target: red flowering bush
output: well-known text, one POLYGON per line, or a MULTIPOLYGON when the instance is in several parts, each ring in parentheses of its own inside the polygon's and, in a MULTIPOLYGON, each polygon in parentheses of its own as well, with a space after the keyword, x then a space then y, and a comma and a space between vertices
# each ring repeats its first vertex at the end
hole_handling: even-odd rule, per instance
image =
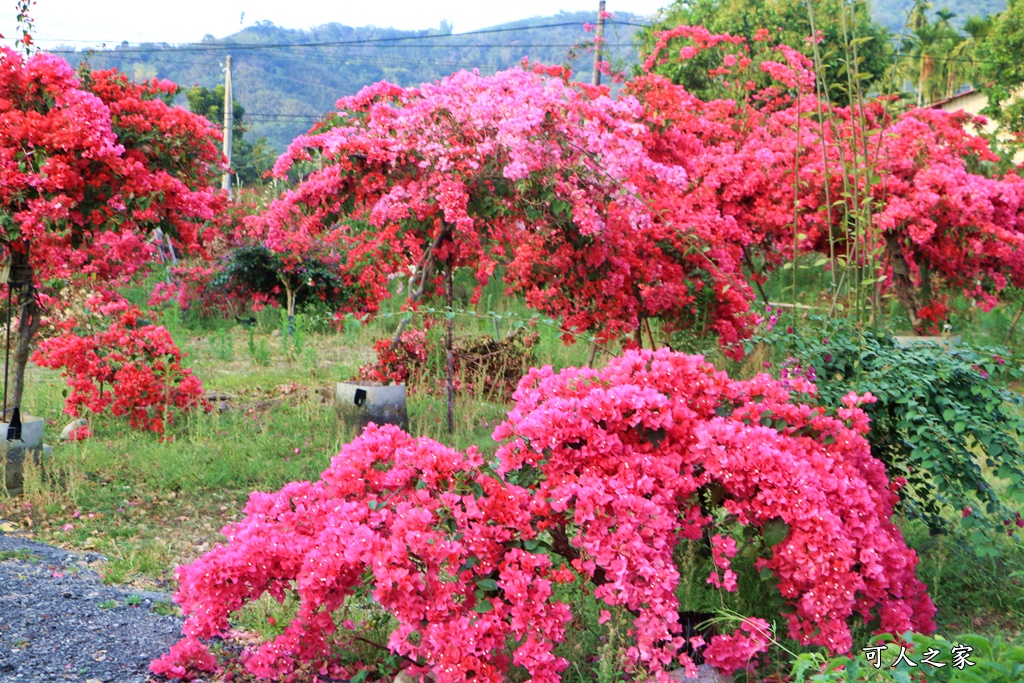
POLYGON ((526 66, 487 76, 464 72, 412 89, 381 82, 337 102, 338 112, 293 143, 274 169, 282 176, 296 163, 315 159, 319 167, 247 225, 271 250, 296 258, 325 244, 336 245, 346 254, 344 271, 373 303, 391 295, 386 283, 393 277, 411 278, 410 300, 440 293, 447 269, 472 269, 475 281, 474 300, 499 267, 511 293, 521 293, 531 308, 561 320, 567 342, 586 331, 605 339, 638 334, 646 318, 659 318, 671 326, 716 329, 727 344, 745 335, 754 321, 748 304, 753 297, 743 275, 738 249, 719 249, 713 210, 693 202, 676 210, 691 181, 676 159, 654 159, 648 152, 651 131, 640 103, 632 97, 612 100, 607 89, 569 83, 563 70, 526 66))
MULTIPOLYGON (((188 616, 183 632, 190 653, 201 652, 201 641, 225 632, 230 614, 266 592, 281 601, 290 590, 298 594, 299 612, 282 634, 247 655, 247 670, 266 679, 289 675, 301 660, 341 676, 332 647, 338 628, 331 616, 361 586, 398 620, 387 647, 410 660, 414 672, 432 671, 439 681, 501 681, 510 664, 523 667, 534 681, 555 682, 568 663, 554 654, 574 610, 555 597, 555 584, 574 584, 633 616, 624 656, 633 672, 659 673, 679 663, 693 671, 686 647, 703 645, 683 637, 676 590, 680 575, 672 556, 677 543, 713 536, 715 574, 725 590, 736 590, 730 575, 740 545, 759 551, 753 567, 771 574, 793 611, 786 616, 791 637, 841 653, 851 648, 850 618, 872 619, 880 632, 931 631, 934 606, 914 574, 916 558, 890 519, 897 492, 863 437, 868 421, 858 404, 873 397, 850 395, 835 413, 792 401, 789 389, 765 374, 748 381, 732 380, 702 359, 663 350, 625 353, 602 369, 532 369, 517 388, 514 407, 493 437, 503 442, 492 460, 473 448, 462 453, 425 438, 415 439, 392 426, 370 427, 336 457, 318 482, 295 482, 274 493, 253 493, 243 521, 224 528, 228 541, 177 572, 181 583, 176 598, 188 616)), ((711 661, 730 671, 768 647, 762 621, 749 619, 735 632, 712 636, 705 650, 711 661)), ((188 663, 173 651, 153 664, 156 672, 188 663)), ((793 378, 788 384, 811 394, 814 386, 793 378)))
POLYGON ((80 334, 73 329, 41 342, 32 359, 39 366, 62 370, 70 390, 65 403, 65 412, 78 418, 85 408, 97 414, 109 408, 115 416, 128 416, 132 427, 163 433, 173 408, 186 409, 206 405, 201 385, 190 369, 181 367, 182 354, 165 328, 139 321, 140 311, 123 301, 97 307, 100 313, 117 316, 107 329, 91 334, 80 334))
POLYGON ((116 71, 76 71, 61 57, 40 53, 24 58, 7 48, 0 49, 0 232, 11 259, 11 281, 20 313, 16 346, 13 352, 11 405, 20 404, 24 388, 24 370, 56 285, 73 289, 114 289, 144 271, 157 255, 150 236, 159 228, 183 252, 196 250, 205 237, 204 222, 213 219, 222 199, 211 186, 219 174, 220 155, 214 128, 202 117, 171 105, 176 86, 166 80, 135 83, 116 71))
POLYGON ((918 314, 919 321, 918 330, 921 334, 929 334, 934 335, 940 333, 942 326, 946 321, 949 313, 948 299, 945 295, 940 298, 930 301, 919 309, 918 314))
POLYGON ((729 98, 703 101, 662 76, 648 72, 628 83, 626 90, 642 102, 651 132, 648 151, 656 161, 682 166, 691 182, 674 209, 683 215, 697 207, 715 207, 699 215, 714 216, 714 221, 693 227, 721 264, 720 249, 735 259, 757 254, 769 269, 799 253, 818 252, 838 282, 838 269, 846 262, 875 270, 881 292, 891 292, 904 307, 912 327, 928 326, 927 290, 959 289, 988 309, 996 303, 995 296, 1008 285, 1024 284, 1024 183, 1018 170, 1001 175, 991 174, 997 158, 986 139, 970 132, 977 120, 965 113, 905 107, 883 98, 843 108, 817 98, 813 62, 786 45, 771 45, 766 31, 751 41, 727 35, 712 35, 705 28, 682 26, 660 34, 644 65, 649 71, 675 61, 711 64, 707 79, 731 94, 729 98), (847 229, 852 220, 863 220, 863 228, 855 233, 847 229), (774 81, 767 89, 756 85, 767 74, 774 81), (870 201, 870 219, 857 214, 870 201))

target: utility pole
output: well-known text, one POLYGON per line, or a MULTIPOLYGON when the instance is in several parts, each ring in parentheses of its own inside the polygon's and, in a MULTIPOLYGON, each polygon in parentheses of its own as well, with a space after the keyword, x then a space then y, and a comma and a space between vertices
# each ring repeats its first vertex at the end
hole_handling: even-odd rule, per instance
POLYGON ((601 59, 603 45, 603 41, 605 18, 605 0, 600 0, 599 5, 599 12, 595 40, 595 52, 593 78, 592 81, 593 85, 600 85, 601 77, 599 66, 601 59))
POLYGON ((231 174, 232 156, 233 147, 232 142, 234 123, 231 72, 231 56, 226 56, 225 81, 224 119, 223 140, 223 152, 228 164, 222 180, 222 188, 228 193, 228 199, 232 200, 231 174))

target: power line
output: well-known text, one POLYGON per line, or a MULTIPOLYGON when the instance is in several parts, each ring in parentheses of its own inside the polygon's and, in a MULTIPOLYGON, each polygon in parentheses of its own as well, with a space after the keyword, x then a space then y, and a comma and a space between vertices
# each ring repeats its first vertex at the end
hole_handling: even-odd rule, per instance
MULTIPOLYGON (((459 38, 478 35, 485 35, 574 26, 579 27, 579 22, 560 22, 533 26, 485 29, 454 34, 436 34, 414 35, 303 43, 251 44, 241 43, 218 43, 207 45, 188 44, 184 46, 152 47, 148 48, 134 47, 116 49, 112 51, 119 54, 161 51, 181 52, 240 51, 349 46, 370 45, 392 43, 387 47, 406 47, 409 41, 415 41, 459 38), (405 44, 393 44, 400 41, 405 44)), ((503 45, 468 43, 466 44, 434 44, 408 45, 414 47, 558 47, 571 47, 576 44, 507 44, 503 45)), ((75 54, 78 50, 51 50, 50 52, 60 54, 75 54)))

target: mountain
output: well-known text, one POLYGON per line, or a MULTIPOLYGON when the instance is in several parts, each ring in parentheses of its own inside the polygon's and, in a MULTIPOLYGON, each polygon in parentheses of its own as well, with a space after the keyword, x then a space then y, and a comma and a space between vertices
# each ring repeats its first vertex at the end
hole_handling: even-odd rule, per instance
MULTIPOLYGON (((595 12, 563 13, 554 16, 528 19, 462 35, 453 35, 449 24, 434 30, 406 31, 373 27, 356 28, 332 23, 306 30, 285 29, 264 21, 223 39, 206 36, 201 43, 178 46, 159 44, 121 45, 108 50, 58 50, 73 63, 84 60, 94 69, 115 67, 136 79, 159 77, 170 79, 186 89, 195 84, 211 88, 222 82, 225 57, 231 54, 234 97, 246 110, 247 137, 266 136, 279 152, 297 135, 304 132, 342 96, 353 94, 364 86, 384 79, 406 87, 432 81, 458 70, 477 68, 485 76, 518 64, 525 57, 549 64, 570 64, 579 80, 590 81, 594 54, 586 50, 594 35, 584 30, 584 23, 595 21, 595 12)), ((632 36, 644 18, 619 12, 606 26, 607 55, 613 65, 626 67, 637 59, 632 36)))
MULTIPOLYGON (((461 69, 477 69, 485 75, 516 65, 525 57, 549 64, 570 64, 579 80, 591 80, 593 56, 587 49, 594 35, 584 30, 584 24, 595 20, 594 12, 561 13, 553 16, 532 18, 464 34, 454 34, 445 22, 438 30, 408 31, 374 27, 350 27, 335 22, 305 30, 286 29, 263 21, 225 38, 205 37, 200 43, 185 45, 123 43, 109 50, 56 50, 74 62, 85 60, 94 68, 117 68, 135 78, 168 78, 186 89, 196 84, 211 88, 222 82, 225 56, 232 55, 234 97, 246 110, 247 137, 266 136, 275 150, 282 151, 295 136, 308 130, 321 114, 334 108, 336 100, 376 81, 387 80, 406 87, 432 81, 461 69)), ((622 12, 606 26, 607 56, 615 67, 626 68, 637 61, 632 35, 646 18, 622 12)), ((872 0, 872 15, 899 36, 914 0, 872 0)), ((954 10, 960 23, 969 16, 1005 10, 1006 0, 934 0, 934 8, 954 10)))

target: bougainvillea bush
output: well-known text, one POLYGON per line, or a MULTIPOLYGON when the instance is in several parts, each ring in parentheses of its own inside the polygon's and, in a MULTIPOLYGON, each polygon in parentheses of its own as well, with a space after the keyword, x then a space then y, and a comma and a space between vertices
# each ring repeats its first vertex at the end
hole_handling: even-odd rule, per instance
POLYGON ((0 243, 11 258, 11 285, 16 290, 19 321, 12 362, 13 389, 10 403, 18 406, 24 387, 24 370, 53 292, 51 285, 110 290, 126 283, 157 257, 149 238, 158 228, 182 251, 196 250, 203 239, 203 222, 212 218, 219 201, 217 192, 211 188, 221 158, 215 142, 215 132, 206 120, 169 104, 176 87, 166 80, 136 84, 115 70, 76 73, 64 59, 43 53, 24 58, 7 48, 0 48, 0 243))
MULTIPOLYGON (((325 674, 345 676, 331 647, 341 628, 331 617, 356 590, 365 590, 397 620, 387 647, 408 660, 414 673, 432 671, 439 681, 501 681, 510 665, 523 668, 533 681, 557 681, 568 663, 553 653, 564 637, 574 609, 553 596, 566 584, 588 592, 602 605, 602 623, 615 611, 626 613, 632 626, 621 653, 634 675, 657 674, 680 665, 693 672, 688 645, 701 651, 706 661, 729 672, 755 661, 769 643, 768 623, 749 617, 735 632, 715 634, 707 643, 682 636, 673 549, 682 541, 706 540, 716 565, 706 580, 718 590, 736 591, 736 563, 754 547, 754 568, 771 577, 791 610, 786 616, 789 637, 842 653, 852 648, 851 619, 866 619, 880 632, 932 631, 934 606, 914 573, 917 560, 890 519, 898 490, 863 438, 868 419, 859 406, 874 399, 850 393, 836 411, 792 402, 788 386, 764 374, 747 381, 732 380, 702 359, 664 350, 628 352, 601 369, 532 369, 519 385, 508 419, 496 429, 497 452, 488 456, 474 448, 462 452, 389 426, 371 427, 341 451, 319 481, 290 483, 278 492, 252 494, 243 521, 223 529, 228 541, 179 571, 180 589, 176 597, 187 616, 183 641, 151 666, 155 673, 182 677, 215 667, 204 642, 226 632, 231 614, 266 592, 281 601, 293 591, 300 602, 297 614, 281 635, 245 654, 245 668, 262 678, 287 677, 304 661, 325 674)), ((790 380, 794 390, 814 394, 810 383, 790 380)))
POLYGON ((748 314, 751 294, 740 271, 739 252, 719 252, 711 231, 702 228, 713 221, 692 203, 684 214, 674 209, 689 180, 681 165, 653 159, 646 149, 651 131, 635 98, 612 99, 606 89, 571 83, 565 71, 528 65, 486 76, 463 71, 434 83, 408 89, 382 82, 337 102, 338 112, 293 143, 274 169, 283 176, 296 163, 314 160, 321 166, 250 222, 249 229, 271 249, 295 258, 323 244, 335 244, 346 253, 345 270, 366 293, 371 307, 392 293, 386 286, 390 278, 412 279, 406 294, 412 303, 441 292, 445 274, 452 269, 472 269, 478 291, 502 267, 509 294, 521 294, 530 307, 561 320, 568 336, 591 330, 603 339, 638 334, 645 319, 656 317, 680 326, 701 318, 728 342, 740 338, 753 321, 748 314), (698 297, 706 289, 716 296, 698 297))
POLYGON ((127 416, 132 426, 162 434, 176 409, 209 408, 204 399, 201 385, 190 369, 182 366, 182 354, 165 327, 150 324, 140 318, 140 311, 123 300, 109 303, 95 302, 96 321, 109 326, 99 331, 71 328, 59 335, 42 341, 32 359, 39 366, 62 370, 70 391, 66 397, 65 412, 78 418, 88 411, 99 413, 109 409, 116 416, 127 416))
POLYGON ((661 163, 681 165, 692 181, 680 204, 717 207, 718 242, 739 247, 764 264, 756 268, 750 257, 748 269, 774 268, 802 253, 817 252, 831 273, 834 290, 856 290, 852 275, 841 278, 846 266, 869 271, 870 284, 900 300, 914 328, 927 328, 945 290, 959 290, 989 309, 1004 286, 1024 284, 1024 182, 1017 171, 1000 174, 989 141, 970 132, 977 120, 965 113, 909 107, 889 97, 840 107, 822 99, 813 62, 788 46, 774 45, 769 30, 757 31, 753 40, 710 33, 702 27, 681 26, 660 34, 643 67, 649 71, 630 82, 625 89, 643 103, 652 132, 650 154, 661 163), (707 75, 731 96, 705 102, 653 71, 695 60, 713 65, 707 75), (755 85, 767 73, 773 80, 768 88, 755 85))

